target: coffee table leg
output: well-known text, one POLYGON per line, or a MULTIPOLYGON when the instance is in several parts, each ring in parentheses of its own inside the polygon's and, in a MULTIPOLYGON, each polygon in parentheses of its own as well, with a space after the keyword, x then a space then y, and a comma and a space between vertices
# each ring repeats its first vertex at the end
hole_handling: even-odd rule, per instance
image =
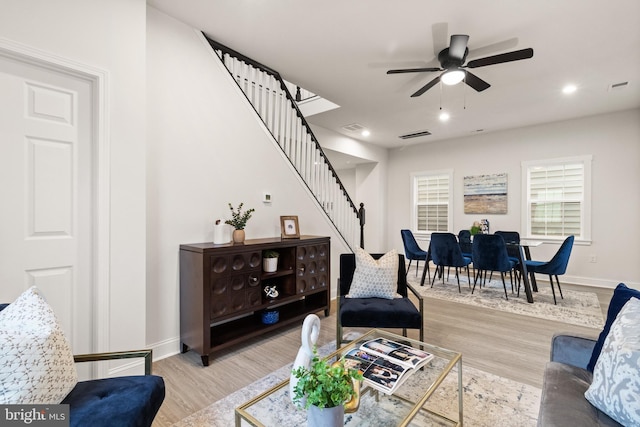
POLYGON ((462 427, 463 425, 463 401, 462 368, 462 358, 460 358, 458 362, 458 394, 459 416, 459 425, 462 427))

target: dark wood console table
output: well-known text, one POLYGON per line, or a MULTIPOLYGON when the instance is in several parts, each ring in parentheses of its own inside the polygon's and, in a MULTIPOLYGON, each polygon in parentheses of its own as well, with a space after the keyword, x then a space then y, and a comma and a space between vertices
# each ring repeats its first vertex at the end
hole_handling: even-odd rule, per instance
POLYGON ((271 238, 247 240, 242 244, 222 244, 204 243, 180 245, 180 334, 183 353, 191 349, 200 354, 204 366, 209 366, 209 356, 223 349, 292 323, 301 321, 309 314, 324 310, 325 316, 329 316, 330 302, 330 237, 302 236, 298 239, 271 238), (262 255, 264 250, 274 250, 279 253, 278 268, 275 273, 267 273, 262 271, 262 255), (279 321, 274 324, 262 324, 262 312, 271 309, 278 309, 279 321), (267 286, 276 286, 280 295, 275 299, 269 299, 263 290, 267 286))

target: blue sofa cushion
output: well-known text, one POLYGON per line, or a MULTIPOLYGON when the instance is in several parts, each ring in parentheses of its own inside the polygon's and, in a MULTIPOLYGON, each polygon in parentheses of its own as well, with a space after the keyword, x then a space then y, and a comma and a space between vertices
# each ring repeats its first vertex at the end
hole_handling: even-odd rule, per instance
POLYGON ((126 427, 147 427, 151 425, 165 397, 165 386, 162 377, 151 375, 131 376, 100 379, 79 382, 73 390, 65 398, 61 403, 70 405, 70 427, 109 427, 113 426, 126 427))
POLYGON ((606 322, 604 327, 598 338, 587 367, 588 371, 593 372, 594 367, 603 347, 605 339, 609 333, 610 329, 618 314, 629 299, 634 297, 640 299, 640 291, 629 288, 621 282, 615 289, 608 309, 606 322))
POLYGON ((344 296, 341 296, 340 313, 341 324, 345 326, 355 327, 386 328, 420 328, 422 320, 419 311, 408 298, 396 298, 391 300, 379 298, 349 298, 347 303, 344 302, 344 296))

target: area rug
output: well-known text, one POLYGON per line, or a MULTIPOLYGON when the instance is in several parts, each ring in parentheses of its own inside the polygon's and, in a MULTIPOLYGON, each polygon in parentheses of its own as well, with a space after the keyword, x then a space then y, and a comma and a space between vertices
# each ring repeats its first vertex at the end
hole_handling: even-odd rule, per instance
MULTIPOLYGON (((464 425, 476 427, 487 427, 536 426, 541 390, 535 387, 516 382, 463 365, 463 395, 464 425)), ((292 364, 289 364, 251 384, 176 423, 173 427, 199 427, 204 426, 227 427, 235 425, 234 411, 236 407, 253 398, 289 377, 292 364)), ((457 374, 452 372, 428 402, 429 409, 441 412, 450 417, 457 417, 457 374)), ((306 426, 305 411, 296 409, 290 402, 287 391, 285 409, 270 411, 263 414, 264 419, 272 420, 266 426, 289 427, 306 426)), ((346 414, 345 419, 345 426, 395 426, 397 422, 379 417, 373 419, 366 416, 368 408, 362 403, 356 417, 346 414)), ((392 413, 394 403, 392 398, 383 396, 377 404, 371 399, 366 400, 372 404, 386 405, 392 413)), ((319 354, 327 354, 335 348, 333 342, 319 349, 319 354)), ((411 425, 434 425, 431 420, 426 422, 418 416, 411 425)), ((420 390, 421 384, 411 384, 411 376, 403 387, 414 387, 420 390)), ((282 402, 278 402, 277 407, 282 408, 282 402)))
POLYGON ((442 279, 437 278, 432 288, 430 282, 420 287, 420 281, 409 275, 408 280, 424 297, 433 298, 498 310, 512 313, 598 329, 602 329, 604 322, 598 298, 595 293, 569 290, 563 290, 564 299, 561 299, 556 287, 557 305, 554 305, 552 292, 549 284, 544 282, 538 283, 538 292, 533 293, 534 303, 528 303, 523 287, 519 297, 512 293, 508 278, 506 282, 509 299, 505 299, 503 284, 497 272, 498 280, 490 280, 480 289, 478 285, 472 295, 473 282, 469 288, 466 274, 460 274, 460 293, 455 276, 453 272, 442 284, 442 279))

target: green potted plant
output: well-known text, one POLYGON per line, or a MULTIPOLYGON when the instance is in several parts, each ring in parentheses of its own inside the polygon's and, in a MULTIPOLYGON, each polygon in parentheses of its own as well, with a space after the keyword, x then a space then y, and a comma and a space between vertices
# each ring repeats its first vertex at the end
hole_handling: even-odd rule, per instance
POLYGON ((479 222, 477 221, 475 221, 472 225, 470 229, 470 231, 471 235, 475 235, 481 232, 481 227, 479 222))
POLYGON ((245 228, 247 221, 252 217, 252 213, 256 210, 252 208, 242 212, 243 204, 244 203, 240 203, 237 209, 234 209, 230 202, 228 204, 232 215, 232 219, 226 220, 225 223, 234 227, 233 238, 234 243, 240 243, 244 242, 245 236, 244 228, 245 228))
POLYGON ((263 253, 263 270, 270 273, 272 272, 276 272, 277 270, 278 261, 279 253, 273 250, 264 250, 263 253))
POLYGON ((326 360, 319 358, 314 347, 314 354, 309 367, 301 366, 293 370, 292 374, 297 380, 294 390, 293 401, 308 409, 307 416, 308 426, 312 427, 321 426, 342 426, 344 422, 345 404, 355 398, 359 399, 359 381, 363 378, 361 373, 356 369, 345 367, 343 358, 331 364, 326 360))

